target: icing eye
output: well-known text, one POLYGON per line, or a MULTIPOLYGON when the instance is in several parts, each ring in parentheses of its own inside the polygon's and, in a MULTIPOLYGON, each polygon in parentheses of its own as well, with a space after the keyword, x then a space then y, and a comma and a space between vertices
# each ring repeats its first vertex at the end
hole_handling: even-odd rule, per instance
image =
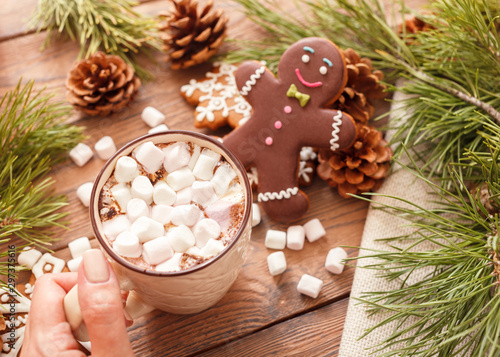
POLYGON ((305 53, 302 57, 302 62, 304 63, 308 63, 310 61, 310 57, 306 54, 305 53))
POLYGON ((328 71, 327 67, 325 66, 321 66, 319 70, 319 71, 322 75, 326 75, 328 71))

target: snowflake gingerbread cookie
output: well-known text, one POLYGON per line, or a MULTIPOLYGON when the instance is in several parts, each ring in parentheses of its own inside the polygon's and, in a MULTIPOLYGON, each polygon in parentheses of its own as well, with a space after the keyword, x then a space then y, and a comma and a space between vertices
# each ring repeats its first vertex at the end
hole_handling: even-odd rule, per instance
POLYGON ((217 63, 214 70, 206 73, 206 78, 199 81, 193 79, 187 84, 182 86, 180 92, 183 97, 192 105, 196 105, 194 126, 198 128, 202 128, 207 127, 214 130, 229 123, 233 128, 237 127, 245 122, 250 118, 252 109, 248 102, 238 93, 234 76, 236 66, 223 62, 217 63))
POLYGON ((224 138, 224 145, 234 153, 246 167, 255 165, 259 174, 258 197, 268 215, 278 221, 287 222, 296 220, 303 216, 309 207, 309 199, 298 187, 299 154, 303 146, 326 147, 335 150, 347 148, 355 141, 356 129, 354 121, 350 116, 337 110, 325 109, 325 106, 334 101, 340 96, 346 84, 347 78, 346 64, 342 52, 330 41, 320 38, 306 38, 297 42, 287 49, 280 59, 277 78, 263 65, 256 61, 248 61, 239 66, 235 74, 236 83, 241 93, 253 108, 253 114, 249 120, 224 138))

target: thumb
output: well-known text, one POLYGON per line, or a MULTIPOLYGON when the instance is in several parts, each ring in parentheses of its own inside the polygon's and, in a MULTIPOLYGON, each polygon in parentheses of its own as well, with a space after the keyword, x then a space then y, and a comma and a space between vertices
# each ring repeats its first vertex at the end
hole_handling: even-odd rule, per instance
POLYGON ((91 343, 93 357, 125 357, 134 356, 127 333, 121 294, 118 281, 110 265, 100 250, 92 249, 84 253, 78 276, 78 297, 83 319, 87 328, 91 343))

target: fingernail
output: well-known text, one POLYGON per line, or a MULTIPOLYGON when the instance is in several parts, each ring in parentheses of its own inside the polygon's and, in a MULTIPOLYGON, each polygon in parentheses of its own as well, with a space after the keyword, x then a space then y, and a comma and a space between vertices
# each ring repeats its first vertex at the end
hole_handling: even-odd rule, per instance
POLYGON ((92 249, 83 253, 84 274, 89 282, 94 283, 100 283, 108 281, 110 276, 108 266, 105 258, 103 254, 100 250, 96 249, 92 249))
POLYGON ((132 318, 127 311, 124 310, 123 312, 124 314, 126 326, 127 328, 133 325, 133 320, 132 318))

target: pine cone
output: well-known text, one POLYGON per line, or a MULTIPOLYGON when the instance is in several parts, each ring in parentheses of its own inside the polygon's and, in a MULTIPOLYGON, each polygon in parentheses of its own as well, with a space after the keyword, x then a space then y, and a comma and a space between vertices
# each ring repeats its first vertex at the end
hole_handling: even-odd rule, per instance
POLYGON ((198 0, 171 0, 175 7, 175 11, 159 14, 160 18, 165 18, 166 22, 160 25, 160 31, 163 31, 162 38, 164 42, 164 50, 168 53, 171 61, 171 68, 176 70, 190 67, 204 62, 214 55, 222 43, 226 35, 226 24, 228 19, 221 10, 213 11, 213 0, 207 1, 206 5, 198 11, 198 0))
POLYGON ((372 116, 374 111, 373 100, 378 99, 382 99, 386 97, 385 89, 387 87, 379 82, 383 79, 383 72, 374 70, 370 59, 366 58, 361 58, 359 54, 352 49, 347 49, 343 51, 346 62, 348 80, 343 92, 339 98, 330 107, 333 109, 341 110, 351 115, 357 122, 366 123, 372 116))
POLYGON ((386 141, 382 137, 382 133, 375 128, 367 125, 357 123, 357 138, 355 142, 349 149, 333 152, 328 149, 321 149, 318 158, 320 163, 317 169, 318 175, 332 187, 337 187, 340 195, 346 198, 351 197, 346 194, 356 194, 377 189, 388 174, 392 152, 386 141))
MULTIPOLYGON (((422 20, 414 16, 412 16, 406 19, 405 20, 405 31, 410 34, 416 34, 421 31, 427 31, 434 28, 434 27, 422 20)), ((398 33, 402 34, 403 30, 403 26, 399 24, 398 29, 398 33)))
POLYGON ((133 98, 137 92, 141 84, 140 80, 135 74, 134 69, 118 56, 112 55, 107 55, 102 52, 97 52, 85 60, 77 61, 69 73, 66 82, 66 86, 69 91, 67 95, 68 101, 78 110, 80 110, 92 116, 100 115, 105 116, 123 109, 133 98))
POLYGON ((499 198, 496 198, 496 203, 494 198, 493 198, 487 184, 484 182, 479 185, 473 185, 471 189, 470 188, 470 193, 475 197, 479 197, 479 199, 482 204, 488 212, 488 213, 492 215, 500 213, 500 208, 497 203, 499 198))

